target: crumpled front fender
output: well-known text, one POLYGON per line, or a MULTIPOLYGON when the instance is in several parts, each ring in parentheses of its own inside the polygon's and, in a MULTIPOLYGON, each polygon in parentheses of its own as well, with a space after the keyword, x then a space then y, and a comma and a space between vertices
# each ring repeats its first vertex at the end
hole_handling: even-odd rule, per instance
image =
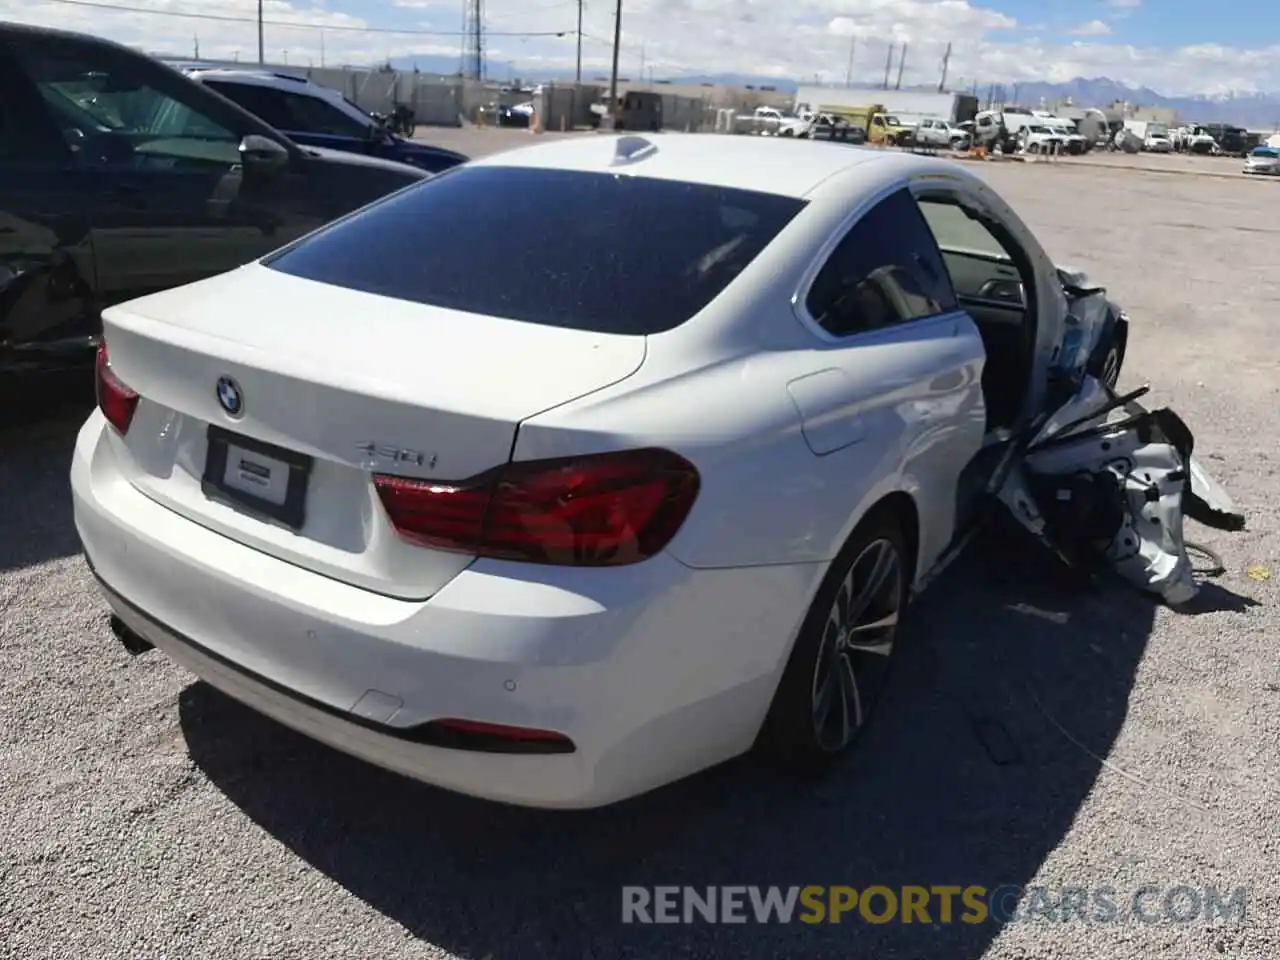
POLYGON ((1167 408, 1149 411, 1136 401, 1146 388, 1122 398, 1087 374, 1078 393, 1045 420, 1000 488, 999 498, 1020 524, 1072 566, 1109 566, 1135 585, 1175 605, 1189 602, 1198 592, 1183 530, 1185 516, 1217 529, 1238 532, 1246 522, 1227 493, 1194 456, 1194 435, 1177 414, 1167 408))

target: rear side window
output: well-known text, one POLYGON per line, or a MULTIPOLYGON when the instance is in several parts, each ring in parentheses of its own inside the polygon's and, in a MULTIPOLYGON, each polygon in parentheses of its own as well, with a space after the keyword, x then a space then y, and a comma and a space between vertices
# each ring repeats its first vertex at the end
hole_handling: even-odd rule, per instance
POLYGON ((361 291, 456 310, 594 332, 639 335, 658 333, 683 324, 713 300, 778 234, 804 206, 804 201, 782 196, 645 177, 547 169, 460 166, 376 204, 265 260, 266 265, 283 273, 361 291))
POLYGON ((231 100, 269 125, 279 130, 287 127, 289 116, 284 104, 282 95, 272 89, 255 85, 230 83, 219 81, 203 81, 208 88, 231 100))
POLYGON ((842 338, 958 310, 954 289, 931 231, 910 191, 903 189, 887 197, 858 220, 833 251, 812 284, 805 302, 811 318, 830 334, 842 338))

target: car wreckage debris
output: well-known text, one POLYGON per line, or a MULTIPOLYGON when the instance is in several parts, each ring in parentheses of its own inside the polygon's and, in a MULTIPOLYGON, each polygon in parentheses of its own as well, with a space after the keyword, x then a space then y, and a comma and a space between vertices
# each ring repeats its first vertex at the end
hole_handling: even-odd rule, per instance
POLYGON ((1072 398, 1042 422, 1002 480, 996 496, 1025 529, 1072 567, 1097 569, 1108 566, 1135 585, 1176 606, 1194 599, 1198 591, 1183 529, 1185 515, 1215 529, 1234 532, 1244 529, 1245 520, 1227 493, 1194 456, 1194 435, 1171 409, 1148 410, 1136 401, 1150 390, 1146 387, 1120 397, 1097 379, 1086 375, 1072 398))

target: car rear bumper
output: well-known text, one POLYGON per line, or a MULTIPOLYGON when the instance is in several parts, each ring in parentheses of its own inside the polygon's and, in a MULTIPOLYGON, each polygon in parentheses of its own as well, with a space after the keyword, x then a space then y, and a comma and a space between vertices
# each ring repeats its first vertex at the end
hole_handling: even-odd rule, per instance
POLYGON ((96 412, 81 430, 71 467, 75 521, 86 555, 114 612, 129 629, 213 686, 291 728, 369 762, 451 790, 519 805, 571 808, 595 807, 649 790, 750 749, 766 711, 816 572, 810 566, 693 571, 664 554, 629 568, 585 570, 479 561, 425 602, 399 600, 355 588, 256 551, 178 515, 138 492, 117 470, 118 440, 96 412), (552 755, 483 752, 420 742, 422 726, 443 717, 555 731, 571 739, 575 751, 552 755))

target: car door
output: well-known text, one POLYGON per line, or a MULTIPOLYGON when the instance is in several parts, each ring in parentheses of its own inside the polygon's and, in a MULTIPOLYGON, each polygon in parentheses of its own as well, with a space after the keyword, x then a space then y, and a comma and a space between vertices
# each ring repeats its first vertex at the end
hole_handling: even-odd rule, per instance
POLYGON ((117 45, 60 36, 28 38, 13 56, 55 116, 72 148, 72 165, 78 176, 90 176, 96 188, 89 207, 99 300, 103 306, 214 275, 253 260, 320 225, 319 204, 311 194, 296 148, 274 139, 271 131, 167 67, 117 45), (257 138, 244 150, 246 136, 257 138))
POLYGON ((71 167, 71 152, 34 88, 22 77, 0 40, 0 373, 41 372, 90 360, 98 327, 94 291, 95 275, 87 210, 96 185, 71 167))
POLYGON ((935 242, 909 189, 904 185, 881 197, 839 236, 797 304, 797 313, 818 339, 818 371, 792 381, 787 388, 800 412, 806 441, 816 456, 836 458, 832 469, 848 473, 847 482, 853 490, 868 465, 901 462, 905 487, 912 491, 921 512, 920 558, 927 565, 950 541, 957 524, 957 494, 962 474, 983 446, 985 414, 981 377, 985 353, 975 324, 960 308, 935 242))

